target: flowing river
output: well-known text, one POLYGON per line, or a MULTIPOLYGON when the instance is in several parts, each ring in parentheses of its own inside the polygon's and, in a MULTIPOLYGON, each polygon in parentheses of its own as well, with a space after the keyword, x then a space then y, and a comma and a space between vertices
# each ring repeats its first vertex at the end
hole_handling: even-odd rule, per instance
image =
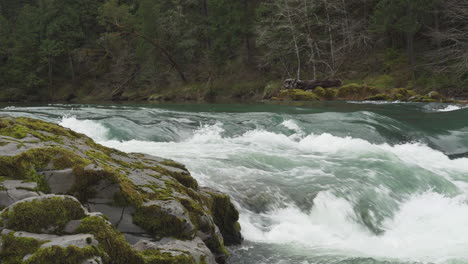
POLYGON ((86 105, 0 106, 0 114, 32 117, 54 122, 89 136, 99 143, 127 152, 141 152, 173 159, 185 164, 201 185, 213 187, 230 194, 241 214, 240 220, 245 241, 242 246, 231 248, 230 264, 239 264, 386 263, 468 263, 468 109, 458 105, 426 104, 327 102, 305 106, 209 104, 133 105, 86 105))

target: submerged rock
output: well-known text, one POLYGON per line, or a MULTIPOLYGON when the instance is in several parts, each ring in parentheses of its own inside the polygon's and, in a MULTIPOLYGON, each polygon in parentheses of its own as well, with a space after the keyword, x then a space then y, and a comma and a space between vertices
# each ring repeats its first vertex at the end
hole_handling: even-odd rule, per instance
POLYGON ((0 241, 0 259, 7 259, 6 263, 61 263, 61 257, 74 256, 67 263, 215 263, 224 263, 229 255, 224 245, 239 244, 242 240, 237 212, 228 195, 206 188, 201 188, 184 166, 173 161, 142 154, 128 154, 99 145, 86 136, 47 122, 26 118, 15 118, 0 116, 0 209, 4 208, 0 215, 0 228, 3 232, 0 241), (142 250, 142 242, 149 246, 142 250), (136 244, 134 249, 130 244, 136 244))

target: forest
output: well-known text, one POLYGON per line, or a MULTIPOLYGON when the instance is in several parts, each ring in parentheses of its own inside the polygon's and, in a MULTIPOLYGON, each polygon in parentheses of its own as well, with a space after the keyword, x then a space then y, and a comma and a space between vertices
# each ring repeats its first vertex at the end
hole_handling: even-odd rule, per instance
POLYGON ((0 100, 5 101, 137 100, 208 100, 216 98, 249 100, 267 98, 279 89, 284 79, 339 79, 346 83, 356 83, 373 85, 383 88, 406 88, 423 92, 436 91, 448 97, 468 98, 468 1, 464 0, 13 0, 0 0, 0 100))

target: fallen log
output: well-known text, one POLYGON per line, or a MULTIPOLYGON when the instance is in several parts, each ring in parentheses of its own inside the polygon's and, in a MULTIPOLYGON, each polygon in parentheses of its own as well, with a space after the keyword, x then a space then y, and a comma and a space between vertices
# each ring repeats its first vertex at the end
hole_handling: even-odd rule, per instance
POLYGON ((337 79, 317 80, 304 80, 290 79, 286 79, 283 83, 283 88, 286 89, 294 89, 311 90, 315 89, 317 87, 327 88, 334 87, 340 87, 342 84, 341 80, 337 79))

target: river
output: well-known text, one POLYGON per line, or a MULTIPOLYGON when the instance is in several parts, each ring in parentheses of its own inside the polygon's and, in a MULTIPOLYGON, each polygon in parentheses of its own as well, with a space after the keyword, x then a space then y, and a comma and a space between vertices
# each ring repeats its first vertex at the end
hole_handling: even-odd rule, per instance
POLYGON ((141 152, 172 159, 184 163, 201 185, 213 187, 230 194, 241 214, 240 221, 245 242, 242 246, 231 248, 230 264, 239 264, 386 263, 468 263, 468 109, 457 105, 384 103, 326 102, 303 106, 220 104, 106 104, 98 105, 76 104, 55 104, 38 106, 0 105, 0 114, 38 118, 57 123, 89 136, 101 144, 127 152, 141 152))

